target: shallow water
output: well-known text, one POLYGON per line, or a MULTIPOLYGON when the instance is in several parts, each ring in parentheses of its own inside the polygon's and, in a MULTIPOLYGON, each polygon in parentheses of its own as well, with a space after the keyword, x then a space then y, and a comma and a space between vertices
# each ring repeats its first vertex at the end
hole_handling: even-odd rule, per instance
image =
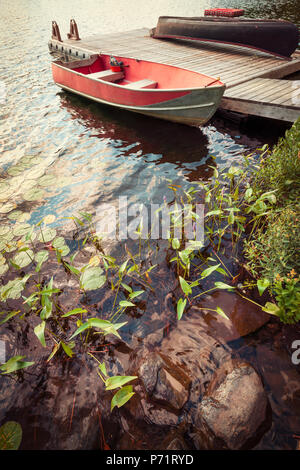
MULTIPOLYGON (((0 209, 1 223, 15 209, 28 213, 29 222, 35 223, 48 213, 65 217, 84 210, 95 214, 103 202, 114 203, 120 195, 128 197, 129 203, 162 203, 163 199, 172 200, 173 194, 167 187, 167 178, 183 186, 196 179, 206 180, 213 172, 209 165, 223 167, 241 161, 243 153, 248 153, 266 142, 272 144, 284 133, 286 126, 258 120, 240 126, 217 115, 203 128, 191 128, 110 109, 60 91, 52 81, 47 43, 51 30, 51 19, 57 21, 64 37, 69 28, 69 19, 75 17, 81 36, 102 32, 122 31, 142 27, 154 27, 159 15, 197 16, 202 14, 204 7, 244 7, 249 16, 281 17, 300 24, 298 1, 235 1, 211 2, 162 0, 155 2, 106 0, 99 3, 94 0, 69 2, 52 0, 28 1, 26 9, 20 0, 9 2, 1 1, 0 36, 0 82, 2 94, 0 98, 0 138, 1 150, 0 209)), ((95 387, 97 377, 90 377, 88 366, 70 365, 68 361, 58 367, 51 365, 48 370, 42 362, 36 372, 26 375, 24 383, 16 383, 8 405, 3 403, 0 418, 15 419, 29 429, 24 438, 23 448, 54 448, 58 446, 54 431, 66 419, 66 442, 71 448, 82 430, 80 426, 88 411, 85 402, 88 387, 95 387), (59 395, 52 423, 43 411, 43 406, 59 395), (81 396, 76 398, 77 414, 71 427, 69 422, 73 398, 72 387, 78 388, 81 396), (68 388, 61 394, 67 376, 70 380, 68 388), (23 396, 28 398, 23 404, 23 396)), ((300 434, 296 419, 299 414, 299 392, 296 372, 287 350, 273 343, 274 329, 265 326, 257 336, 231 340, 230 349, 239 351, 239 355, 255 364, 264 377, 274 413, 272 428, 260 444, 260 448, 295 448, 296 441, 292 434, 300 434), (276 371, 278 360, 281 364, 281 374, 276 371)), ((153 305, 145 312, 141 307, 137 316, 132 318, 123 338, 130 343, 133 337, 143 338, 150 333, 174 323, 175 310, 171 298, 166 296, 174 289, 172 274, 162 258, 161 271, 153 275, 153 283, 164 282, 157 299, 149 297, 153 305)), ((106 410, 105 432, 111 445, 118 446, 119 428, 106 410)), ((33 340, 18 332, 28 356, 38 360, 40 353, 33 340)), ((129 361, 127 352, 117 351, 112 361, 112 368, 129 361)), ((233 303, 223 298, 222 302, 233 310, 246 309, 237 299, 233 303)), ((212 318, 207 318, 209 332, 214 322, 212 318)), ((5 389, 12 384, 6 378, 2 385, 5 389)), ((12 345, 11 354, 17 353, 17 345, 12 345)), ((274 326, 280 338, 280 327, 274 326)), ((132 444, 128 444, 139 449, 137 442, 132 444)), ((5 334, 13 333, 9 327, 5 334)), ((91 303, 99 301, 91 297, 91 303)), ((136 437, 142 430, 136 429, 136 437)), ((90 443, 82 443, 87 449, 90 443)), ((63 223, 64 231, 69 227, 63 223)))

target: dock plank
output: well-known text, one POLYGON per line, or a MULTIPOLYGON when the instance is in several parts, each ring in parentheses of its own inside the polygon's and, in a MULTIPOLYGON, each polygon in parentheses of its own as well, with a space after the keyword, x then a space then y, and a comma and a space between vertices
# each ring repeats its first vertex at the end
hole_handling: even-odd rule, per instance
POLYGON ((82 54, 97 54, 101 53, 163 63, 206 74, 212 77, 219 77, 226 85, 226 90, 220 106, 226 109, 266 117, 274 117, 292 122, 300 115, 298 87, 288 80, 278 80, 290 74, 300 71, 300 51, 296 51, 290 60, 283 59, 261 52, 237 46, 205 42, 201 41, 161 39, 155 39, 149 36, 149 31, 146 27, 137 30, 101 35, 96 34, 78 41, 67 40, 62 43, 52 40, 53 48, 58 47, 78 51, 82 54))

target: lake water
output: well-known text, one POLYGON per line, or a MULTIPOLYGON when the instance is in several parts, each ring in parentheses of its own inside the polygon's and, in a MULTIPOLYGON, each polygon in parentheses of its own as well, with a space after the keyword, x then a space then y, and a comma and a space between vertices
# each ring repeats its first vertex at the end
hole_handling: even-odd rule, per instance
MULTIPOLYGON (((76 19, 82 37, 91 34, 127 30, 142 27, 154 27, 159 15, 202 15, 205 7, 210 7, 213 3, 195 0, 184 2, 163 0, 155 2, 130 0, 126 3, 114 0, 98 2, 90 0, 84 2, 76 1, 28 1, 25 8, 23 2, 17 0, 13 2, 1 1, 0 36, 0 75, 2 95, 0 130, 2 178, 10 187, 0 186, 0 197, 3 203, 8 195, 10 204, 0 208, 0 213, 5 214, 13 207, 31 212, 31 222, 35 222, 48 213, 56 213, 63 217, 84 209, 94 213, 101 202, 111 202, 121 194, 128 196, 129 203, 148 200, 161 203, 164 195, 171 197, 166 188, 166 177, 182 184, 196 178, 206 178, 210 173, 207 164, 212 164, 211 155, 215 156, 217 165, 227 165, 240 159, 241 154, 266 142, 274 143, 285 129, 265 122, 242 129, 217 117, 201 129, 190 128, 109 109, 60 91, 53 82, 50 67, 51 58, 48 52, 47 44, 51 31, 51 20, 56 19, 65 38, 71 17, 76 19), (21 157, 31 155, 31 163, 35 168, 23 173, 21 157), (7 174, 7 170, 19 162, 20 168, 7 174), (32 188, 40 189, 32 195, 32 188)), ((222 1, 219 6, 244 7, 249 16, 281 17, 299 23, 298 1, 289 2, 267 1, 222 1)))
MULTIPOLYGON (((51 33, 51 20, 57 20, 64 38, 69 28, 70 17, 76 19, 81 36, 155 26, 159 15, 202 16, 204 8, 215 7, 245 8, 247 16, 288 19, 300 25, 299 0, 281 1, 276 0, 228 1, 217 2, 194 0, 120 1, 112 0, 62 1, 48 0, 9 1, 2 0, 0 22, 0 169, 0 210, 1 224, 15 209, 26 213, 33 224, 48 214, 56 214, 61 218, 77 213, 80 209, 94 214, 103 202, 114 203, 120 195, 128 197, 129 203, 140 202, 162 203, 165 196, 170 201, 174 195, 167 187, 167 179, 183 186, 196 179, 206 180, 212 173, 211 165, 221 167, 236 164, 242 159, 242 154, 250 152, 265 143, 274 144, 288 126, 270 121, 254 120, 245 125, 236 124, 217 115, 203 128, 191 128, 111 109, 63 92, 53 83, 47 44, 51 33)), ((294 391, 289 389, 289 376, 294 377, 287 352, 272 352, 272 329, 265 339, 263 332, 258 340, 246 339, 236 345, 243 348, 242 358, 256 360, 261 373, 265 373, 275 418, 272 429, 266 436, 260 448, 295 448, 295 441, 291 436, 296 431, 295 416, 299 406, 299 398, 293 398, 294 391), (277 361, 282 361, 282 377, 278 379, 276 367, 277 361), (264 363, 265 346, 268 361, 264 363), (281 396, 287 396, 286 403, 281 396)), ((13 408, 10 417, 26 424, 26 415, 31 423, 36 448, 44 448, 51 443, 55 448, 55 436, 48 433, 46 416, 42 419, 42 404, 33 411, 35 403, 29 402, 26 410, 13 408)), ((64 370, 53 371, 53 396, 61 386, 64 370)), ((24 440, 24 448, 32 448, 31 433, 24 440)), ((138 328, 144 328, 138 319, 138 328)), ((47 372, 43 379, 46 383, 47 372)))

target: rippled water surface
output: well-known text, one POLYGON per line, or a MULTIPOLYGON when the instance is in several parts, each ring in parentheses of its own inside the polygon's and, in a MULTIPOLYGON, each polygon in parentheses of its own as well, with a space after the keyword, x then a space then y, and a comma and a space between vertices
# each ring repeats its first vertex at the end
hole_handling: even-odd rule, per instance
MULTIPOLYGON (((47 44, 50 37, 52 20, 57 20, 64 38, 69 28, 69 18, 76 18, 81 37, 93 34, 128 30, 141 27, 154 27, 159 15, 202 16, 204 7, 242 7, 249 16, 288 19, 300 25, 298 0, 282 1, 275 0, 253 1, 237 0, 217 2, 190 0, 183 2, 172 0, 145 1, 89 0, 85 1, 49 0, 8 1, 2 0, 1 5, 0 30, 0 135, 1 154, 0 197, 0 214, 2 222, 16 210, 24 212, 28 221, 35 223, 48 214, 56 214, 60 217, 69 216, 83 209, 94 214, 102 202, 115 202, 120 195, 128 197, 129 203, 140 202, 162 203, 164 197, 171 200, 172 194, 167 187, 167 179, 184 186, 196 179, 204 180, 212 176, 212 166, 226 166, 241 161, 242 155, 266 143, 274 144, 287 127, 270 121, 253 121, 243 126, 216 115, 205 127, 193 128, 144 117, 102 106, 63 92, 53 83, 47 44)), ((294 420, 300 398, 293 399, 294 389, 288 386, 289 374, 293 375, 286 352, 273 351, 271 329, 264 347, 264 334, 258 339, 259 347, 250 338, 236 345, 243 348, 242 356, 253 361, 267 378, 268 390, 275 390, 272 404, 276 419, 274 426, 260 446, 266 448, 288 448, 296 446, 291 434, 297 431, 294 420), (282 361, 282 377, 275 386, 276 360, 282 361), (269 359, 264 366, 264 356, 269 359)), ((37 409, 36 414, 30 415, 29 404, 27 410, 37 448, 44 448, 51 436, 37 409), (41 434, 36 438, 36 428, 41 434)), ((56 391, 65 370, 54 372, 52 368, 41 381, 41 387, 48 381, 56 391)), ((10 416, 22 422, 23 407, 10 416)), ((33 448, 30 435, 25 438, 24 447, 33 448)), ((75 366, 73 377, 86 377, 75 366)), ((143 322, 136 322, 140 331, 144 328, 143 322)))
MULTIPOLYGON (((182 183, 197 177, 205 179, 210 173, 207 165, 211 163, 211 155, 215 155, 217 164, 226 165, 239 160, 242 153, 266 141, 274 142, 283 129, 272 129, 269 123, 242 131, 231 124, 216 118, 201 129, 189 129, 183 126, 133 115, 93 104, 60 91, 52 81, 47 43, 50 36, 51 19, 57 19, 64 37, 68 30, 70 17, 76 17, 82 38, 88 34, 122 31, 140 27, 153 27, 161 14, 202 15, 204 6, 209 8, 210 2, 191 1, 183 3, 175 1, 137 2, 104 1, 99 4, 95 1, 72 1, 27 1, 26 3, 1 1, 0 36, 0 77, 3 94, 0 108, 1 162, 3 179, 9 186, 0 186, 0 198, 4 201, 9 194, 11 204, 0 207, 0 213, 5 214, 15 205, 30 211, 32 223, 36 221, 43 215, 55 212, 62 216, 70 215, 80 208, 95 212, 99 203, 114 200, 121 194, 128 195, 129 202, 150 200, 159 203, 167 192, 165 182, 166 178, 182 183), (9 172, 9 167, 20 163, 19 170, 9 172), (29 162, 20 159, 25 156, 33 156, 29 162), (31 188, 40 189, 32 194, 31 188)), ((232 2, 224 2, 230 6, 244 6, 249 14, 254 16, 262 12, 270 16, 278 16, 297 21, 297 2, 232 2)))

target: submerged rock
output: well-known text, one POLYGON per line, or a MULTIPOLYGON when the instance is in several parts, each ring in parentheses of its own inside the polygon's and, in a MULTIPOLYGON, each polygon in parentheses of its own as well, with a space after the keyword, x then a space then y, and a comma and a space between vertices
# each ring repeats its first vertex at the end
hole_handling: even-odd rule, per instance
POLYGON ((230 361, 221 368, 215 375, 208 388, 207 392, 197 408, 194 419, 195 432, 192 437, 197 449, 228 449, 235 450, 253 446, 254 441, 261 438, 262 434, 267 430, 267 421, 268 400, 260 378, 256 371, 250 364, 230 361))
POLYGON ((179 411, 187 401, 189 396, 189 388, 191 381, 185 372, 178 366, 173 363, 167 358, 157 353, 150 353, 140 367, 139 372, 139 376, 149 397, 153 400, 169 407, 174 410, 179 411))

